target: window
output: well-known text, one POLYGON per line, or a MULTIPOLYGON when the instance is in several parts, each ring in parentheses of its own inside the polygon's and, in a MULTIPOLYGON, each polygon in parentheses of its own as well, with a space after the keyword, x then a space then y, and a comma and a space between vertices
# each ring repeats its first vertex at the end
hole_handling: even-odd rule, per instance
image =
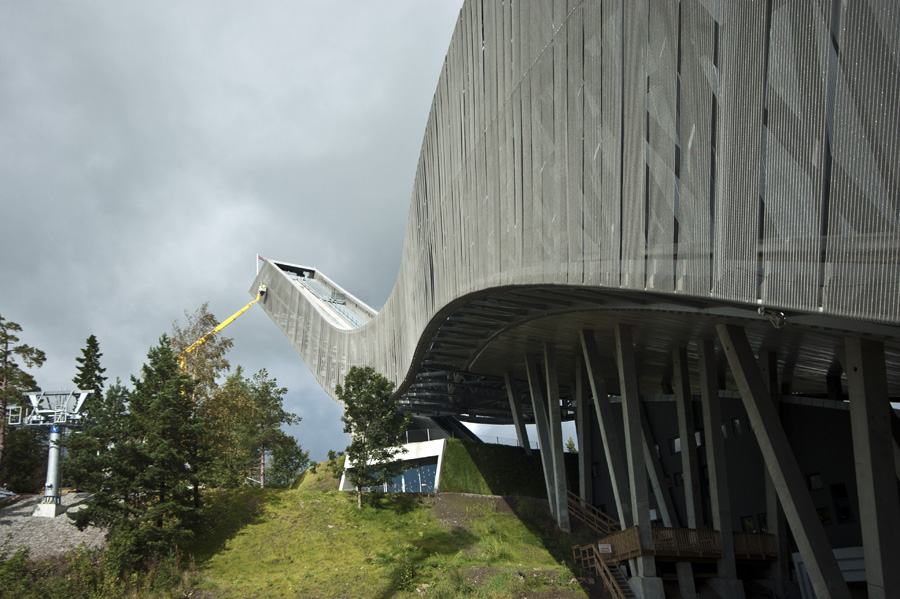
POLYGON ((813 473, 808 475, 808 485, 810 490, 819 490, 824 488, 822 477, 820 473, 813 473))
POLYGON ((721 425, 722 435, 724 439, 728 439, 728 431, 727 427, 723 422, 721 425))
POLYGON ((739 436, 743 434, 743 427, 741 419, 738 417, 734 417, 736 418, 732 418, 732 429, 735 436, 739 436))
POLYGON ((743 532, 751 533, 755 533, 757 532, 753 516, 751 515, 741 517, 741 519, 743 532))
POLYGON ((669 448, 671 454, 680 453, 681 451, 681 442, 679 437, 674 437, 669 439, 669 448))
POLYGON ((762 513, 757 515, 757 519, 759 523, 759 529, 761 533, 768 533, 767 522, 767 513, 762 513))
POLYGON ((698 447, 702 447, 704 442, 703 432, 702 428, 701 430, 697 430, 695 433, 695 438, 697 448, 698 447))
POLYGON ((816 509, 820 522, 824 525, 830 525, 833 523, 830 511, 828 507, 824 506, 816 508, 816 509))
POLYGON ((836 483, 830 487, 835 506, 837 523, 844 523, 853 521, 853 518, 850 507, 850 501, 845 483, 836 483))
POLYGON ((674 485, 677 487, 683 487, 684 485, 683 475, 682 472, 675 472, 673 476, 674 480, 674 485))

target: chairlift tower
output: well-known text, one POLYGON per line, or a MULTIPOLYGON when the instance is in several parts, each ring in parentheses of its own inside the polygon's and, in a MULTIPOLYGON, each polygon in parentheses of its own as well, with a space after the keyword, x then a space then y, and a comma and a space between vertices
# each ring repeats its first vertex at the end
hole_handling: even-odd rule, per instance
POLYGON ((26 395, 30 403, 23 418, 23 406, 10 407, 8 419, 10 425, 19 426, 48 426, 50 430, 47 473, 43 498, 36 507, 33 516, 54 518, 62 512, 61 506, 59 462, 60 452, 59 444, 64 426, 77 426, 82 420, 84 416, 80 411, 91 391, 75 390, 71 391, 47 392, 30 393, 26 395))

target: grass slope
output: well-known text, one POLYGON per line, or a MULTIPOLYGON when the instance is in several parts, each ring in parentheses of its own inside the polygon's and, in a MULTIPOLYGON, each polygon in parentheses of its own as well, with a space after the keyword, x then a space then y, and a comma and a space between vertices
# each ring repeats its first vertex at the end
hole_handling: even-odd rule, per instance
POLYGON ((450 495, 387 495, 358 514, 352 494, 306 489, 322 484, 325 468, 319 468, 315 476, 301 481, 300 488, 286 491, 250 489, 211 492, 207 497, 208 526, 194 552, 203 580, 201 587, 211 597, 271 598, 294 597, 338 598, 479 597, 586 597, 593 596, 572 581, 574 575, 565 560, 571 555, 571 546, 585 539, 558 533, 546 512, 543 501, 450 495))

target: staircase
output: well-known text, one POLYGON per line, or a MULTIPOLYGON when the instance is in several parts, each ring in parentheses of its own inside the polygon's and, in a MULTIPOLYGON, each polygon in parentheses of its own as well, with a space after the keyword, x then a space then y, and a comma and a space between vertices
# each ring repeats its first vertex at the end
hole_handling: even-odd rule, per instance
POLYGON ((635 596, 620 569, 614 565, 610 566, 603 560, 596 544, 573 547, 573 556, 577 565, 586 570, 592 571, 602 578, 605 587, 614 599, 635 599, 635 596))
POLYGON ((621 530, 621 526, 619 522, 609 516, 586 502, 579 496, 570 490, 568 490, 567 495, 569 515, 587 526, 597 534, 603 537, 621 530))

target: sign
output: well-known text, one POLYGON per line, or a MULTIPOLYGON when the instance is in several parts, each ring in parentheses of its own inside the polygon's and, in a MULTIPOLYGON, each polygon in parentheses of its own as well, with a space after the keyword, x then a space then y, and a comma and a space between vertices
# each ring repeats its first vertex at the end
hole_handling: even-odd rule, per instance
POLYGON ((612 546, 609 544, 600 544, 598 545, 599 553, 604 554, 611 554, 612 552, 612 546))

